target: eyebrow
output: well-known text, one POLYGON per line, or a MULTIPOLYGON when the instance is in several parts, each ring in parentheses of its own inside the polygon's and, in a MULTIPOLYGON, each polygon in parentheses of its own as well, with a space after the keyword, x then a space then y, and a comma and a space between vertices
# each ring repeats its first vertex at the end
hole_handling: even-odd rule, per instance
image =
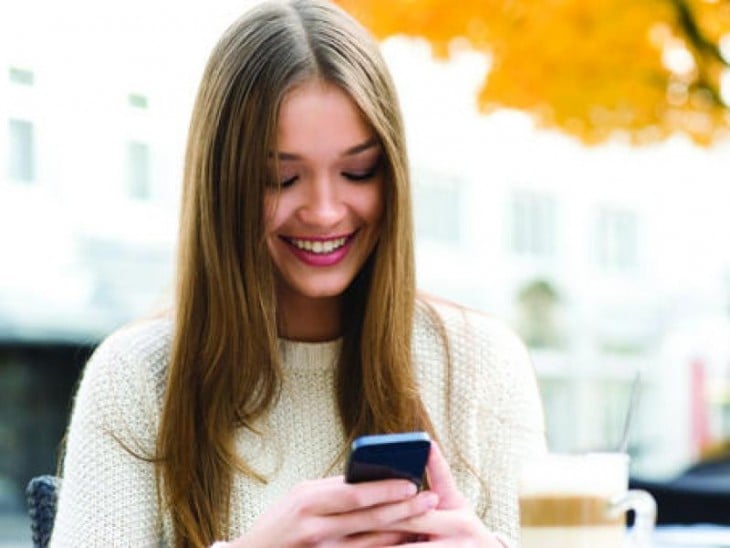
MULTIPOLYGON (((354 146, 344 151, 340 156, 352 156, 374 147, 379 146, 379 142, 376 138, 372 138, 364 142, 354 146)), ((281 161, 296 161, 301 159, 300 155, 282 151, 276 153, 276 157, 281 161)), ((275 154, 270 153, 270 157, 275 154)))

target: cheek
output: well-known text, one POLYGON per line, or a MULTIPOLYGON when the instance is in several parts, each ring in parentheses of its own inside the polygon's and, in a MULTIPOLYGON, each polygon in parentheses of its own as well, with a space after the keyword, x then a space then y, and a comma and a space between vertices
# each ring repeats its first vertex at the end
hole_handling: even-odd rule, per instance
POLYGON ((362 217, 372 223, 377 223, 381 222, 384 212, 384 191, 381 184, 367 189, 360 198, 359 203, 359 210, 362 217))

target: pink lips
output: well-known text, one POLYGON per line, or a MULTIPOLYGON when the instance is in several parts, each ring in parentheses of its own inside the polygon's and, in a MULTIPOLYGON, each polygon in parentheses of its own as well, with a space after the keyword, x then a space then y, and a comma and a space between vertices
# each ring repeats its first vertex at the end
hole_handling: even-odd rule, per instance
MULTIPOLYGON (((348 235, 345 244, 329 253, 315 253, 299 248, 285 238, 281 238, 287 245, 290 250, 296 257, 309 266, 322 267, 334 266, 343 260, 351 247, 356 233, 348 235)), ((308 240, 326 241, 334 238, 308 238, 308 240)))

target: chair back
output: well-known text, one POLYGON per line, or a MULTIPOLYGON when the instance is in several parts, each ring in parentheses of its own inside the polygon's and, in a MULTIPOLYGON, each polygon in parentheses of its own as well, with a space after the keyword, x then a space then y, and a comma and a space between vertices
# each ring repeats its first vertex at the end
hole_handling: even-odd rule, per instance
POLYGON ((44 548, 48 546, 53 528, 56 513, 58 494, 62 479, 51 475, 43 475, 31 479, 26 488, 26 495, 32 535, 32 539, 34 548, 44 548))

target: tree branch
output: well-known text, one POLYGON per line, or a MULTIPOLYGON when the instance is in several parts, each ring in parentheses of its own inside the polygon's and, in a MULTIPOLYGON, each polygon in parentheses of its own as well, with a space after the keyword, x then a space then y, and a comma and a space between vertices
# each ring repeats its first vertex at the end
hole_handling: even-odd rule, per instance
POLYGON ((695 16, 686 0, 671 0, 676 10, 679 24, 692 44, 700 54, 705 55, 719 62, 726 67, 730 67, 730 62, 722 56, 719 46, 707 38, 699 27, 695 16))
POLYGON ((715 61, 726 67, 730 67, 730 63, 722 56, 719 46, 707 38, 698 24, 694 13, 686 0, 670 0, 676 11, 678 24, 684 32, 697 56, 698 79, 692 87, 697 90, 701 90, 708 94, 711 101, 718 106, 727 107, 721 96, 718 83, 713 82, 711 78, 708 78, 707 72, 702 59, 708 62, 715 61))

